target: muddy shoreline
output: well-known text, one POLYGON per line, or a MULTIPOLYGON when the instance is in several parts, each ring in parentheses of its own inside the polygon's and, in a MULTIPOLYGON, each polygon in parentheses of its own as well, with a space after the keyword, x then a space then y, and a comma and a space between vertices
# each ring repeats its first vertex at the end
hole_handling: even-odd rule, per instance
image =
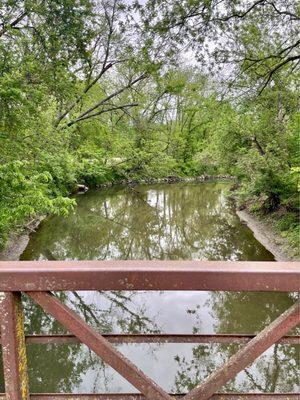
POLYGON ((26 248, 30 239, 30 234, 36 230, 42 221, 46 217, 40 217, 28 224, 24 229, 22 233, 12 233, 9 238, 7 242, 6 246, 4 250, 0 252, 0 260, 5 261, 18 261, 21 255, 26 248))
POLYGON ((296 261, 296 259, 291 255, 293 252, 288 243, 286 239, 276 232, 272 224, 271 220, 264 220, 252 214, 246 210, 237 210, 236 212, 242 222, 246 224, 253 233, 256 239, 268 250, 272 253, 277 261, 296 261))

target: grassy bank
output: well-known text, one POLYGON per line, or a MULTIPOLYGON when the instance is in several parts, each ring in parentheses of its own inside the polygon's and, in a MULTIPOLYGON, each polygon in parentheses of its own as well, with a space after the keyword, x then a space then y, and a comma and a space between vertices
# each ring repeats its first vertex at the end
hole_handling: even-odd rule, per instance
POLYGON ((242 181, 241 183, 235 184, 232 188, 231 197, 234 201, 241 219, 246 221, 247 225, 255 232, 257 227, 260 237, 266 237, 267 246, 271 247, 271 251, 274 255, 279 248, 278 259, 295 260, 300 258, 300 252, 299 243, 300 235, 299 212, 299 196, 296 189, 290 190, 289 185, 268 186, 256 191, 251 188, 248 181, 242 181), (272 249, 273 245, 275 252, 272 249))

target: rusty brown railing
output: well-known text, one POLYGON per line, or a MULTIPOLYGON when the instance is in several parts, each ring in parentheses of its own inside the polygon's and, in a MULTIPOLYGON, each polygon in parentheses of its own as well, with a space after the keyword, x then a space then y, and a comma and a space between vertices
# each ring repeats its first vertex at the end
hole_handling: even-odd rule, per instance
POLYGON ((120 334, 102 335, 91 328, 85 321, 53 295, 50 291, 111 290, 177 290, 222 291, 271 291, 298 292, 300 288, 300 262, 221 262, 189 261, 109 261, 29 262, 0 262, 0 322, 5 384, 5 394, 0 394, 0 399, 15 400, 54 400, 62 399, 83 400, 170 400, 176 398, 188 400, 237 400, 272 399, 299 400, 300 393, 271 394, 263 393, 223 394, 217 392, 229 381, 275 343, 300 344, 300 336, 287 336, 288 332, 300 323, 300 301, 296 303, 256 335, 200 335, 172 334, 136 335, 120 334), (30 394, 27 370, 26 343, 72 343, 80 342, 85 344, 136 388, 141 394, 92 394, 88 395, 60 394, 30 394), (169 394, 148 377, 114 347, 113 343, 244 343, 245 345, 224 364, 188 394, 169 394), (66 335, 33 335, 25 337, 23 323, 21 292, 26 294, 62 324, 71 333, 66 335))

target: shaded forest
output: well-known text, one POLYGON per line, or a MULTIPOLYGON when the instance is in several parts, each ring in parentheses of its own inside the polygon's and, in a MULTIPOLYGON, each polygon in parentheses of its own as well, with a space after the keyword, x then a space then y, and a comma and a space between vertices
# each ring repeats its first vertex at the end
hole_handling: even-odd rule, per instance
POLYGON ((94 188, 106 183, 127 180, 137 181, 167 177, 186 177, 228 175, 235 177, 234 192, 238 205, 261 215, 271 215, 278 230, 296 247, 299 235, 299 149, 300 5, 297 1, 237 0, 128 1, 116 0, 0 0, 0 246, 4 246, 10 232, 21 230, 40 215, 68 213, 75 205, 75 200, 69 197, 80 183, 94 188))

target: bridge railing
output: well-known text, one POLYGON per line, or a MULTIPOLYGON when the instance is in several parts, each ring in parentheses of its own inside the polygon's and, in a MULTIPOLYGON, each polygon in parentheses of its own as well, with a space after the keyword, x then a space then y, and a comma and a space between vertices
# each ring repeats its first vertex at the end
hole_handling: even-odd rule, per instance
POLYGON ((219 393, 220 389, 275 343, 300 344, 300 335, 288 336, 289 332, 300 323, 300 302, 298 301, 256 335, 220 334, 207 335, 167 334, 140 335, 120 334, 103 335, 92 328, 78 315, 54 295, 51 291, 112 290, 135 290, 224 291, 239 291, 298 292, 300 288, 300 262, 225 262, 203 261, 144 261, 56 261, 0 262, 0 323, 5 385, 5 392, 0 397, 10 400, 56 400, 60 399, 85 400, 170 400, 176 398, 188 400, 203 400, 207 399, 222 400, 282 399, 299 400, 299 393, 272 394, 264 393, 219 393), (30 394, 27 369, 26 344, 31 343, 73 343, 80 342, 86 345, 135 387, 141 394, 92 394, 88 395, 62 394, 30 394), (155 383, 114 347, 114 343, 241 343, 245 344, 227 362, 213 373, 188 394, 170 394, 155 383), (25 336, 24 329, 21 293, 25 293, 64 326, 70 334, 64 335, 35 335, 25 336))

